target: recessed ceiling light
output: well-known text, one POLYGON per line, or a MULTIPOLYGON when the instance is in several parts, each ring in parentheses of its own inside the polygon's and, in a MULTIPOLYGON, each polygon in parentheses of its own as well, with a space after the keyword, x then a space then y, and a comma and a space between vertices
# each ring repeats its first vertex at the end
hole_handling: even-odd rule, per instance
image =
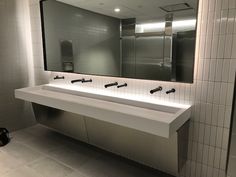
POLYGON ((120 8, 115 8, 114 11, 118 13, 119 11, 120 13, 120 8))

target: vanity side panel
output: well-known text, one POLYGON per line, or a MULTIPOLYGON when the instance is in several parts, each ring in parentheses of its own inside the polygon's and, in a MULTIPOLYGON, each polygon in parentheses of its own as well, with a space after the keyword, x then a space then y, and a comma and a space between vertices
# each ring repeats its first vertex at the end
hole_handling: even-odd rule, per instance
POLYGON ((189 145, 188 140, 189 132, 190 120, 188 121, 178 129, 177 133, 178 135, 178 157, 179 171, 181 171, 185 164, 187 160, 188 150, 188 143, 189 145))
POLYGON ((81 115, 63 111, 58 109, 53 108, 44 106, 34 103, 32 103, 33 108, 36 119, 38 122, 63 134, 74 138, 81 141, 88 143, 87 131, 86 128, 84 119, 81 115))

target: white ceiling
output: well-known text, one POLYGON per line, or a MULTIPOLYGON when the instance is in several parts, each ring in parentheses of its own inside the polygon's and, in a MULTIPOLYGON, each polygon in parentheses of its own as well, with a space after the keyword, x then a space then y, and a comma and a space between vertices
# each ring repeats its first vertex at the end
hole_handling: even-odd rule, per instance
POLYGON ((168 5, 172 5, 182 3, 187 3, 192 7, 196 9, 194 10, 188 10, 174 13, 174 18, 186 18, 184 17, 192 18, 196 15, 196 11, 198 3, 198 1, 196 0, 57 0, 77 7, 78 7, 106 15, 122 19, 129 18, 136 18, 138 22, 139 21, 148 21, 146 20, 152 21, 155 19, 162 19, 167 13, 159 8, 159 7, 168 5), (122 10, 118 13, 114 12, 114 8, 119 8, 122 10))

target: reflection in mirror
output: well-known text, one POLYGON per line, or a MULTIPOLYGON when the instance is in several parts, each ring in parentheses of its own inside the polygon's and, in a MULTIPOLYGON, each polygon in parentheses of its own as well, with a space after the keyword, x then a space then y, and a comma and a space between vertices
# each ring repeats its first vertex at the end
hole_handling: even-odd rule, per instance
POLYGON ((86 1, 76 0, 41 0, 41 7, 44 47, 45 67, 46 70, 109 76, 143 79, 171 81, 193 83, 194 58, 195 54, 196 26, 198 0, 148 0, 103 0, 99 1, 95 0, 86 1))

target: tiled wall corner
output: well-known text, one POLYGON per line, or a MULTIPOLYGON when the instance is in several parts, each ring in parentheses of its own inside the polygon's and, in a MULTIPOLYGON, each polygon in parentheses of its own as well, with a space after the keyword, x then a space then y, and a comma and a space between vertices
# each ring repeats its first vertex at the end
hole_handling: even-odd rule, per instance
MULTIPOLYGON (((94 81, 92 85, 87 85, 88 88, 92 87, 97 89, 101 89, 105 83, 115 80, 122 82, 126 82, 130 85, 127 89, 119 90, 111 90, 116 94, 128 94, 141 95, 153 99, 158 99, 180 103, 191 104, 193 105, 189 138, 189 143, 188 160, 180 175, 182 177, 225 177, 226 160, 232 104, 233 93, 236 64, 236 0, 200 0, 199 5, 198 28, 198 33, 196 53, 194 79, 194 83, 190 84, 140 80, 91 76, 86 76, 71 74, 63 74, 69 79, 82 77, 89 78, 93 78, 94 81), (160 93, 153 95, 149 95, 149 90, 160 85, 166 90, 175 87, 177 92, 171 95, 160 93)), ((30 0, 31 17, 32 33, 35 76, 36 84, 48 83, 52 77, 62 73, 56 73, 44 72, 43 67, 41 32, 39 9, 39 5, 38 0, 30 0)))

